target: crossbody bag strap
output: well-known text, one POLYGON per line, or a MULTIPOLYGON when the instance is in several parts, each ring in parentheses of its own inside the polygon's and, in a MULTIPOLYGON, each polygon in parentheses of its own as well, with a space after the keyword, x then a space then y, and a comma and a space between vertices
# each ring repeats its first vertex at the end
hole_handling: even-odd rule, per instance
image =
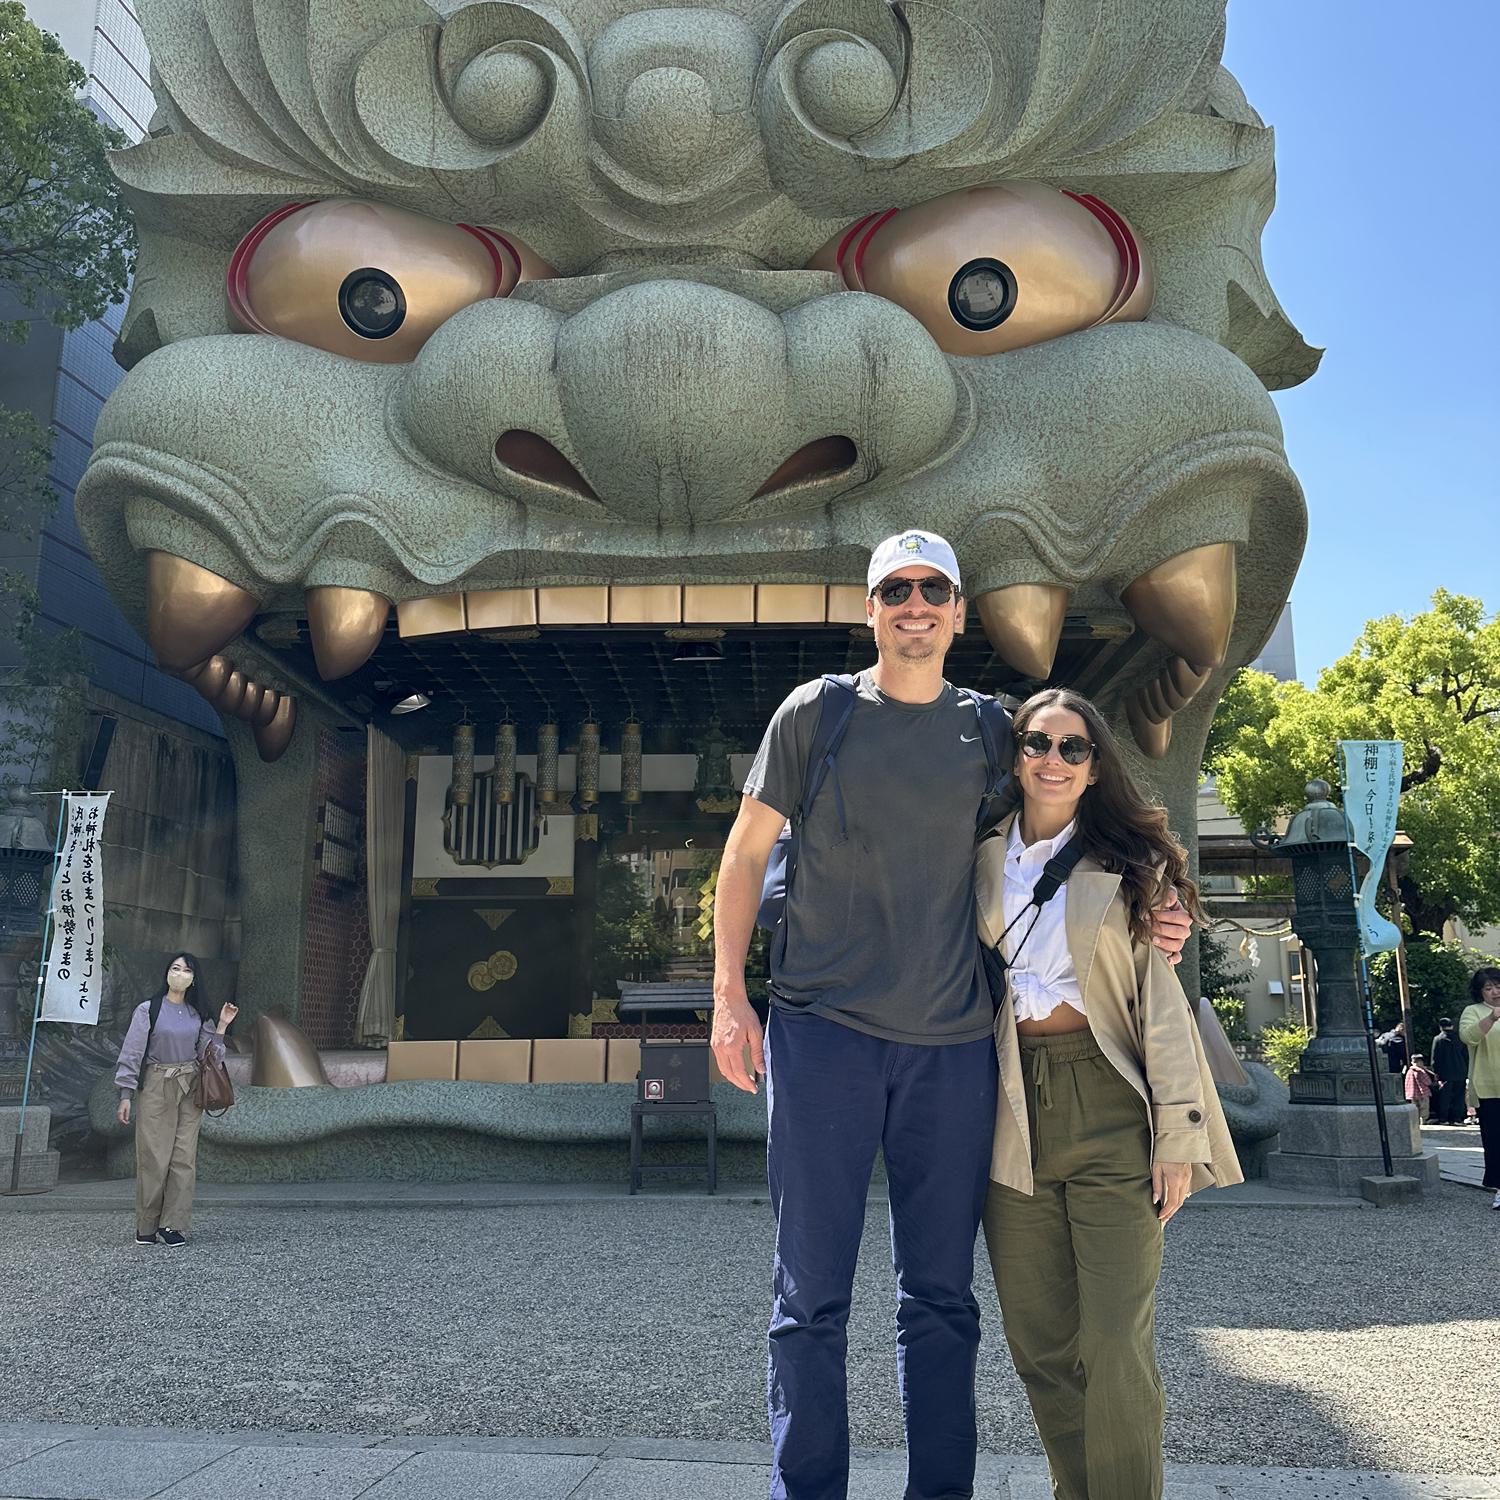
POLYGON ((1008 971, 1035 927, 1041 913, 1041 909, 1062 887, 1085 853, 1083 842, 1076 834, 1062 849, 1044 864, 1043 872, 1034 886, 1030 902, 1005 928, 993 948, 1004 970, 1008 971), (1029 915, 1031 918, 1011 958, 1007 959, 1002 950, 1002 944, 1013 928, 1029 915))

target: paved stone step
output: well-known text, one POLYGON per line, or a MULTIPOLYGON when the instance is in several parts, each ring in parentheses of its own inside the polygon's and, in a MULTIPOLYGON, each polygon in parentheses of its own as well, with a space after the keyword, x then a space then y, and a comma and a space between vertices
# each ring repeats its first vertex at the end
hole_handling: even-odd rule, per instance
MULTIPOLYGON (((248 1494, 309 1495, 321 1500, 626 1500, 762 1500, 768 1488, 767 1450, 761 1444, 592 1439, 561 1440, 365 1437, 318 1434, 223 1434, 155 1429, 103 1429, 52 1424, 0 1425, 0 1500, 239 1500, 248 1494)), ((1170 1464, 1164 1500, 1500 1500, 1500 1480, 1494 1477, 1170 1464)), ((1041 1458, 982 1454, 975 1492, 987 1500, 1051 1500, 1041 1458)), ((849 1500, 898 1500, 903 1488, 904 1454, 857 1449, 852 1457, 849 1500)))

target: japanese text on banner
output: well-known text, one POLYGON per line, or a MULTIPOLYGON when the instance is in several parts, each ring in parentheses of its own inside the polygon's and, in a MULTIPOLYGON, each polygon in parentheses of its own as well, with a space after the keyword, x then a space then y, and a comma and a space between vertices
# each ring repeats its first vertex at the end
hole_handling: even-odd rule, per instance
POLYGON ((63 813, 64 833, 53 878, 51 896, 52 930, 46 961, 41 1020, 88 1025, 98 1024, 103 968, 103 892, 101 846, 102 827, 110 793, 67 793, 63 813))
POLYGON ((1352 843, 1370 860, 1370 867, 1360 887, 1356 904, 1362 952, 1366 957, 1398 947, 1402 937, 1396 927, 1376 912, 1375 900, 1396 829, 1403 765, 1403 747, 1400 741, 1340 741, 1344 789, 1344 810, 1351 828, 1352 843))

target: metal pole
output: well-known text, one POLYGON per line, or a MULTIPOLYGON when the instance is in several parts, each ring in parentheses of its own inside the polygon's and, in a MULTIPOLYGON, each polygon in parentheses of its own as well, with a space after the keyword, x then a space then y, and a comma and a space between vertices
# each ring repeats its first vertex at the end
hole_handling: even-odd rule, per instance
MULTIPOLYGON (((1373 1026, 1373 1007, 1368 966, 1364 953, 1364 932, 1362 924, 1359 931, 1359 966, 1363 995, 1363 1018, 1373 1095, 1375 1101, 1385 1177, 1394 1177, 1381 1075, 1378 1063, 1373 1026)), ((1358 893, 1359 883, 1353 857, 1354 853, 1353 844, 1348 844, 1348 851, 1352 889, 1358 893)))
POLYGON ((32 795, 58 795, 60 799, 52 867, 49 871, 48 901, 38 965, 37 984, 19 1120, 7 1196, 19 1193, 21 1163, 37 1028, 40 1019, 53 914, 51 892, 61 845, 66 816, 68 791, 57 792, 39 792, 32 795))
POLYGON ((1408 1057, 1408 1062, 1415 1049, 1415 1045, 1404 937, 1402 900, 1393 858, 1388 855, 1386 870, 1393 908, 1392 913, 1395 926, 1402 935, 1395 951, 1395 963, 1400 1003, 1408 1057))
POLYGON ((1360 965, 1364 996, 1363 1011, 1372 1087, 1375 1097, 1384 1171, 1387 1177, 1394 1176, 1381 1074, 1378 1062, 1373 1025, 1373 1009, 1367 962, 1361 955, 1360 965))

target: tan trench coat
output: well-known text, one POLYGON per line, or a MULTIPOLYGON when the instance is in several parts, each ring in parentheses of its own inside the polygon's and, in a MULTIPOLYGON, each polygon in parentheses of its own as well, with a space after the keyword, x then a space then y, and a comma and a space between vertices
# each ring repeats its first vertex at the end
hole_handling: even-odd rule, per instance
MULTIPOLYGON (((1171 966, 1153 945, 1132 942, 1119 875, 1107 873, 1092 857, 1084 856, 1066 882, 1066 933, 1090 1028, 1105 1057, 1146 1102, 1153 1128, 1153 1161, 1193 1162, 1190 1191, 1240 1182, 1243 1176, 1188 1002, 1171 966)), ((1001 1083, 990 1175, 993 1180, 1030 1195, 1033 1189, 1029 1125, 1013 1006, 1002 1005, 994 1027, 1001 1083)), ((992 947, 1005 924, 1002 913, 1003 867, 1012 814, 980 845, 975 857, 979 938, 992 947)))

